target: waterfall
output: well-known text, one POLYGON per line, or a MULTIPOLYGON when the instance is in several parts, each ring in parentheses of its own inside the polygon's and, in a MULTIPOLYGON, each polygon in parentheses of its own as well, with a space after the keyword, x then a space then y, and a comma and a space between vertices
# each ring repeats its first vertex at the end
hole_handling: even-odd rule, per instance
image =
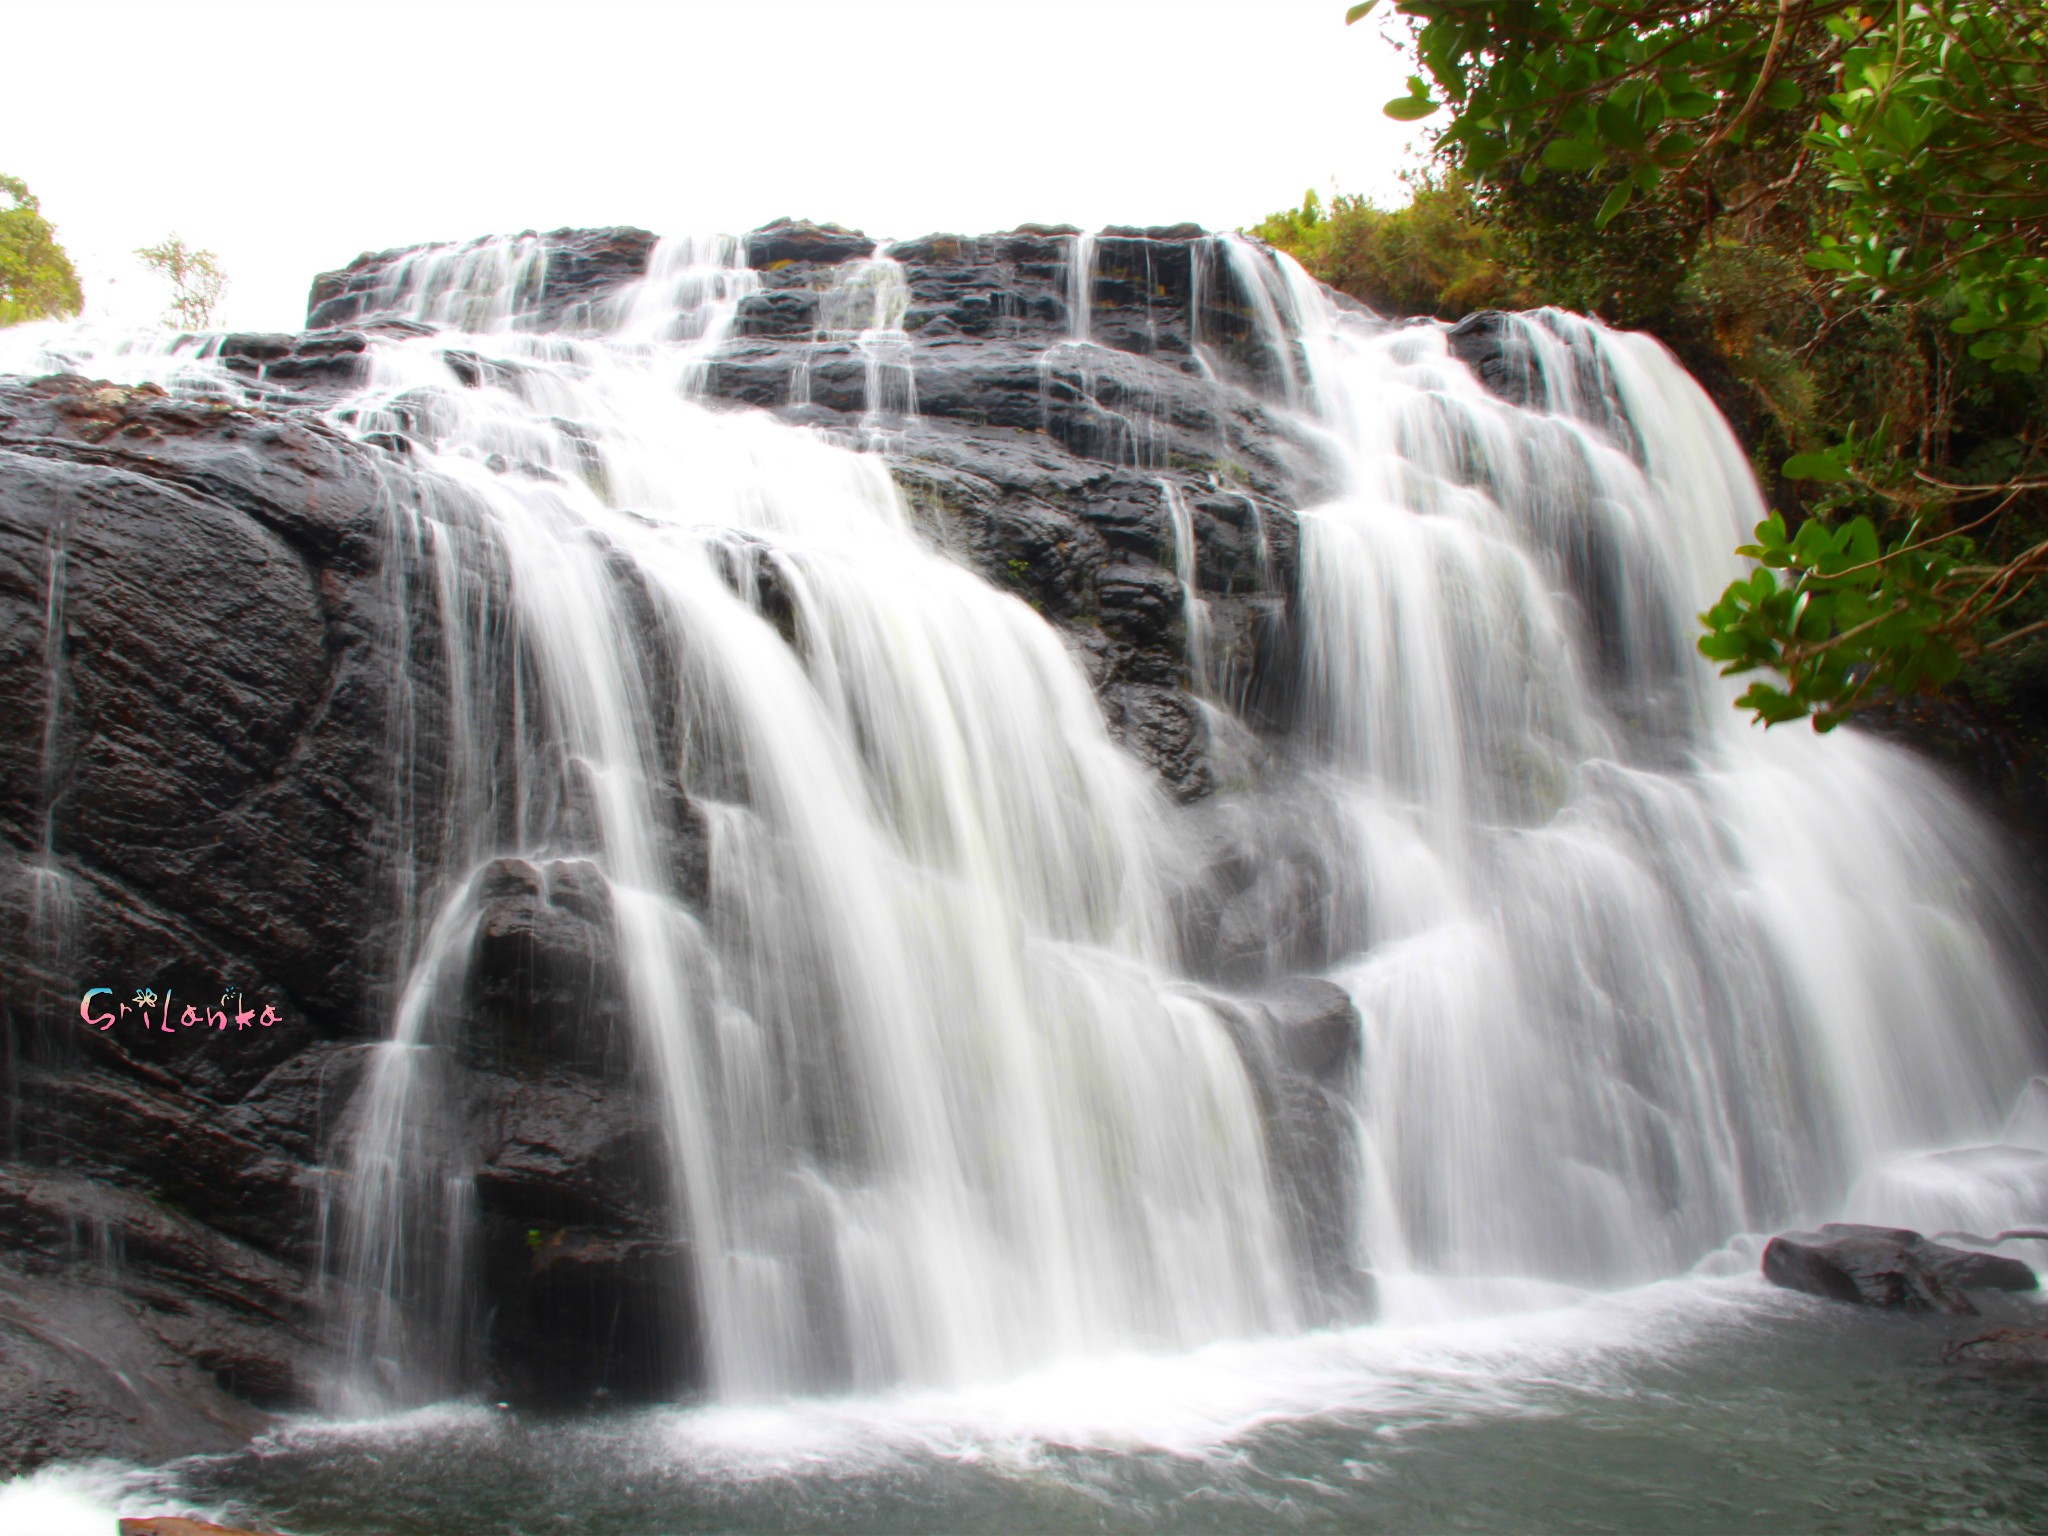
MULTIPOLYGON (((531 235, 413 252, 379 280, 365 382, 334 418, 411 459, 390 500, 386 582, 397 625, 391 735, 400 952, 389 1034, 356 1101, 329 1225, 344 1408, 422 1399, 473 1385, 475 1185, 459 1100, 472 957, 509 892, 591 913, 608 938, 633 1089, 659 1131, 667 1230, 687 1264, 708 1389, 727 1398, 997 1379, 1058 1358, 1285 1332, 1340 1317, 1293 1234, 1266 1070, 1242 1003, 1192 982, 1175 900, 1203 858, 1198 832, 1111 741, 1084 671, 1045 618, 946 556, 913 522, 886 462, 920 426, 905 271, 880 248, 821 293, 812 350, 857 353, 867 386, 857 445, 704 400, 707 371, 759 281, 734 239, 662 240, 637 285, 544 317, 548 248, 531 235)), ((1341 310, 1289 260, 1228 236, 1193 249, 1190 374, 1251 380, 1342 466, 1342 491, 1301 510, 1294 723, 1221 809, 1266 836, 1257 857, 1294 860, 1332 928, 1326 972, 1358 1005, 1356 1252, 1395 1321, 1499 1304, 1518 1285, 1619 1285, 1684 1271, 1734 1234, 1831 1215, 1880 1159, 1993 1134, 2038 1054, 2028 999, 1998 947, 2004 894, 1988 833, 1934 771, 1872 737, 1751 728, 1691 641, 1762 504, 1735 440, 1701 391, 1655 343, 1553 312, 1497 319, 1487 388, 1450 329, 1341 310)), ((1040 402, 1080 400, 1096 457, 1156 472, 1197 690, 1219 720, 1243 694, 1201 591, 1195 515, 1170 476, 1164 411, 1091 319, 1098 240, 1076 236, 1065 267, 1066 331, 1038 360, 1040 402)), ((41 330, 21 356, 241 399, 205 337, 142 349, 41 330)), ((1265 580, 1266 515, 1248 496, 1265 580)), ((1275 937, 1263 979, 1294 968, 1275 937)))
POLYGON ((1730 706, 1734 690, 1693 654, 1694 617, 1740 569, 1732 550, 1765 511, 1737 444, 1702 392, 1656 343, 1551 311, 1500 321, 1502 359, 1529 402, 1518 406, 1483 387, 1437 324, 1392 327, 1338 313, 1282 258, 1284 307, 1300 314, 1311 396, 1349 463, 1343 496, 1302 512, 1306 716, 1324 789, 1354 829, 1329 879, 1356 887, 1360 923, 1336 971, 1366 1019, 1367 1235, 1391 1311, 1427 1315, 1463 1283, 1508 1275, 1608 1285, 1673 1273, 1733 1233, 1832 1214, 1859 1171, 1885 1152, 1991 1137, 2034 1056, 2026 1002, 1992 943, 2006 899, 1999 852, 1950 787, 1905 752, 1855 732, 1761 731, 1730 706))
MULTIPOLYGON (((1156 847, 1167 834, 1156 793, 1110 742, 1083 675, 1040 618, 942 557, 916 534, 883 465, 762 417, 713 413, 690 400, 691 363, 720 339, 743 283, 674 285, 675 252, 664 244, 651 267, 677 309, 724 308, 652 329, 684 343, 522 333, 516 303, 477 292, 478 271, 520 279, 522 260, 468 249, 418 261, 407 279, 420 319, 460 303, 500 328, 380 343, 370 386, 344 413, 363 432, 404 430, 446 499, 408 509, 407 546, 426 559, 458 727, 449 733, 450 776, 472 801, 446 819, 489 831, 457 851, 359 1116, 346 1246, 356 1387, 417 1394, 460 1384, 466 1177, 444 1079, 464 968, 494 859, 592 858, 607 884, 639 1056, 668 1139, 678 1233, 688 1235, 711 1384, 726 1395, 1002 1375, 1049 1356, 1289 1328, 1301 1310, 1251 1081, 1219 1011, 1177 982, 1156 847), (692 906, 669 859, 682 800, 701 813, 709 840, 709 901, 692 906), (560 806, 585 801, 570 832, 560 806)), ((883 257, 860 265, 834 298, 828 331, 872 345, 869 417, 900 424, 915 397, 889 380, 902 315, 901 273, 883 257)), ((648 335, 646 291, 621 305, 631 328, 648 335)))

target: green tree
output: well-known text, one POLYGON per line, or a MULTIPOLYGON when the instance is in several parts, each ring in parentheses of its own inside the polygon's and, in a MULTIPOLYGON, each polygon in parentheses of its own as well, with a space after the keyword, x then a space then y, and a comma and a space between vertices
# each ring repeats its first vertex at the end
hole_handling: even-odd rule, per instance
POLYGON ((0 249, 0 327, 34 319, 76 315, 83 303, 77 273, 25 183, 15 177, 0 175, 0 249))
POLYGON ((172 286, 173 297, 164 317, 165 324, 190 332, 209 329, 213 314, 228 282, 214 252, 190 247, 175 232, 156 245, 139 248, 135 253, 147 267, 165 277, 172 286))
POLYGON ((1381 209, 1362 197, 1337 194, 1326 208, 1312 189, 1299 208, 1272 214, 1249 232, 1294 256, 1319 279, 1389 314, 1426 313, 1453 320, 1480 308, 1525 307, 1536 300, 1507 268, 1496 229, 1477 216, 1471 186, 1459 170, 1411 175, 1412 198, 1404 208, 1381 209))
POLYGON ((1868 702, 1939 686, 2044 627, 2035 584, 2048 559, 2042 362, 2048 345, 2048 9, 2030 0, 1634 0, 1396 0, 1422 71, 1385 110, 1401 121, 1443 116, 1437 150, 1471 179, 1510 256, 1544 273, 1565 299, 1625 323, 1685 311, 1712 328, 1788 451, 1767 479, 1783 508, 1745 549, 1760 565, 1707 613, 1701 649, 1730 672, 1771 671, 1741 701, 1767 723, 1810 716, 1824 730, 1868 702))

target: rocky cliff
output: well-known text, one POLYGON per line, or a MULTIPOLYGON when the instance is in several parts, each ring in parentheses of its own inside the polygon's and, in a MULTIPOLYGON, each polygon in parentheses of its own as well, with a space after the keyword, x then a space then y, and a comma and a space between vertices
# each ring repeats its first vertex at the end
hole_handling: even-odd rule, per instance
MULTIPOLYGON (((437 676, 394 538, 393 509, 421 493, 406 431, 356 436, 330 414, 360 380, 369 336, 421 327, 379 307, 400 251, 319 278, 304 334, 227 336, 217 353, 241 394, 168 393, 66 376, 0 380, 0 952, 6 959, 0 1278, 0 1470, 93 1451, 149 1458, 240 1439, 264 1410, 312 1401, 336 1279, 321 1266, 337 1134, 390 1015, 411 859, 435 841, 437 676)), ((896 245, 916 412, 878 443, 871 424, 874 360, 831 322, 842 273, 872 242, 833 227, 782 222, 747 237, 759 284, 703 373, 704 395, 887 450, 889 467, 931 537, 1052 620, 1087 667, 1109 725, 1192 817, 1213 819, 1213 865, 1191 877, 1181 907, 1213 979, 1247 990, 1246 1032, 1279 1058, 1268 1112, 1310 1263, 1340 1268, 1344 1139, 1321 1086, 1354 1069, 1357 1022, 1341 992, 1266 975, 1275 931, 1303 970, 1330 959, 1329 912, 1284 850, 1314 827, 1252 827, 1241 809, 1203 807, 1285 741, 1297 507, 1323 493, 1330 471, 1304 432, 1268 407, 1289 374, 1253 322, 1253 301, 1193 228, 1105 231, 1077 310, 1069 232, 1039 229, 896 245), (1194 699, 1172 508, 1184 508, 1210 631, 1203 665, 1249 732, 1194 699), (1083 325, 1095 347, 1060 348, 1083 325)), ((501 860, 484 874, 456 1108, 474 1152, 487 1314, 474 1379, 537 1402, 688 1390, 690 1320, 672 1281, 687 1259, 656 1217, 664 1198, 631 1064, 618 1040, 608 897, 587 864, 501 860)), ((574 331, 643 271, 655 242, 641 231, 539 236, 547 258, 521 324, 574 331)), ((688 805, 676 807, 672 859, 694 869, 705 855, 688 805)))

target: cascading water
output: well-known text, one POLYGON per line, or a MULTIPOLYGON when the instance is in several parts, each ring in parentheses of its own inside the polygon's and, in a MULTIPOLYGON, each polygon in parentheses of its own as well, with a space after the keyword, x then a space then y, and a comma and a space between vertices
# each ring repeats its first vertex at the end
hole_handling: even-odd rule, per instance
MULTIPOLYGON (((529 238, 424 252, 394 266, 373 307, 414 320, 372 340, 369 384, 337 414, 358 432, 403 437, 425 491, 392 504, 391 600, 406 617, 397 667, 441 687, 396 690, 394 771, 405 948, 391 1034, 358 1100, 332 1228, 346 1405, 422 1398, 471 1384, 473 1187, 454 1086, 471 952, 507 881, 608 913, 638 1089, 661 1129, 672 1236, 686 1246, 706 1380, 723 1397, 1003 1377, 1058 1358, 1281 1332, 1346 1314, 1298 1253, 1242 1012, 1183 979, 1171 884, 1193 862, 1186 828, 1110 741, 1083 673, 1043 619, 942 556, 914 525, 885 467, 918 412, 902 269, 878 252, 822 297, 813 347, 858 352, 867 384, 859 453, 757 413, 713 412, 693 399, 756 279, 733 240, 661 242, 637 287, 543 322, 547 250, 529 238)), ((1366 1033, 1357 1090, 1359 1252, 1392 1319, 1500 1304, 1506 1281, 1614 1285, 1682 1271, 1734 1234, 1838 1210, 1856 1179, 1891 1154, 1990 1136, 2031 1064, 2026 1001, 1997 949, 1996 857, 1967 811, 1929 770, 1872 739, 1750 729, 1691 647, 1692 626, 1762 508, 1735 443, 1700 391, 1655 344, 1552 313, 1500 321, 1505 397, 1482 386, 1443 328, 1341 312, 1287 260, 1227 237, 1197 249, 1193 307, 1231 315, 1247 348, 1201 333, 1191 369, 1252 377, 1344 465, 1344 492, 1301 513, 1296 727, 1253 811, 1327 827, 1313 872, 1366 1033)), ((1120 365, 1089 324, 1096 240, 1077 237, 1064 281, 1074 319, 1038 376, 1092 406, 1100 458, 1163 470, 1166 438, 1143 398, 1095 399, 1120 365)), ((1196 687, 1221 704, 1189 509, 1161 480, 1196 687)), ((129 375, 230 392, 204 341, 113 360, 129 375)), ((43 342, 66 365, 114 371, 75 342, 43 342)))
MULTIPOLYGON (((710 1382, 726 1395, 1006 1374, 1041 1358, 1139 1343, 1165 1347, 1294 1325, 1302 1300, 1271 1190, 1254 1090, 1218 1013, 1171 982, 1164 896, 1152 862, 1162 814, 1139 772, 1111 746, 1083 677, 1039 618, 936 554, 915 535, 883 466, 761 418, 714 415, 687 400, 691 363, 719 340, 745 273, 711 293, 699 274, 671 307, 695 311, 684 346, 522 335, 517 302, 484 303, 472 275, 491 266, 472 248, 408 274, 426 317, 456 293, 502 328, 484 335, 435 334, 385 345, 349 415, 364 432, 404 429, 451 491, 447 504, 411 509, 404 537, 432 566, 452 697, 469 703, 450 738, 457 826, 486 829, 459 850, 361 1111, 346 1246, 356 1384, 433 1392, 460 1383, 466 1177, 441 1075, 488 858, 592 857, 608 885, 638 1051, 667 1131, 679 1233, 688 1234, 710 1382), (670 862, 679 790, 703 818, 709 843, 709 899, 700 913, 683 900, 670 862), (482 734, 515 692, 513 743, 482 734), (790 644, 764 611, 764 588, 788 608, 790 644), (552 806, 584 799, 580 844, 552 806), (491 383, 458 391, 450 358, 491 383)), ((844 317, 822 340, 899 336, 901 275, 879 259, 856 272, 844 317)), ((915 404, 872 358, 870 418, 900 421, 915 404)), ((644 319, 650 287, 675 284, 671 247, 623 312, 644 319)))
MULTIPOLYGON (((916 383, 910 359, 911 343, 902 326, 910 298, 901 265, 879 248, 866 259, 848 263, 821 299, 812 348, 850 346, 862 361, 865 407, 861 418, 862 446, 887 449, 896 434, 917 416, 916 383)), ((799 368, 791 386, 792 404, 810 401, 809 358, 799 368)))
POLYGON ((1758 731, 1730 707, 1732 692, 1691 654, 1692 618, 1739 569, 1732 550, 1764 510, 1733 437, 1697 387, 1655 343, 1552 312, 1501 321, 1503 356, 1530 400, 1516 407, 1481 386, 1436 325, 1389 327, 1344 319, 1284 260, 1274 267, 1320 417, 1347 451, 1351 482, 1341 499, 1302 512, 1306 716, 1324 789, 1353 827, 1328 879, 1354 888, 1356 958, 1336 970, 1366 1021, 1367 1238, 1392 1309, 1429 1313, 1460 1280, 1513 1276, 1612 1284, 1676 1272, 1733 1233, 1836 1210, 1856 1173, 1882 1153, 1990 1135, 2037 1057, 2016 985, 1985 935, 2000 922, 1999 855, 1949 789, 1904 753, 1863 736, 1758 731))

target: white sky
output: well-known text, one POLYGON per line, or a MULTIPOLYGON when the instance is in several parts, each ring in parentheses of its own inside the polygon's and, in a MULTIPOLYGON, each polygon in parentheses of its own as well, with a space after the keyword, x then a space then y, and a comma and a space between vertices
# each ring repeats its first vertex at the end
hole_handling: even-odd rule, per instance
POLYGON ((626 223, 666 232, 748 229, 783 214, 845 224, 880 237, 989 232, 1027 222, 1248 224, 1317 186, 1402 200, 1396 176, 1416 131, 1381 115, 1410 68, 1372 26, 1344 27, 1345 0, 594 0, 203 3, 195 0, 0 0, 7 61, 0 97, 0 170, 24 178, 82 271, 89 316, 151 321, 167 295, 129 253, 173 231, 218 253, 232 280, 218 320, 233 329, 296 329, 311 276, 371 249, 529 228, 626 223))

